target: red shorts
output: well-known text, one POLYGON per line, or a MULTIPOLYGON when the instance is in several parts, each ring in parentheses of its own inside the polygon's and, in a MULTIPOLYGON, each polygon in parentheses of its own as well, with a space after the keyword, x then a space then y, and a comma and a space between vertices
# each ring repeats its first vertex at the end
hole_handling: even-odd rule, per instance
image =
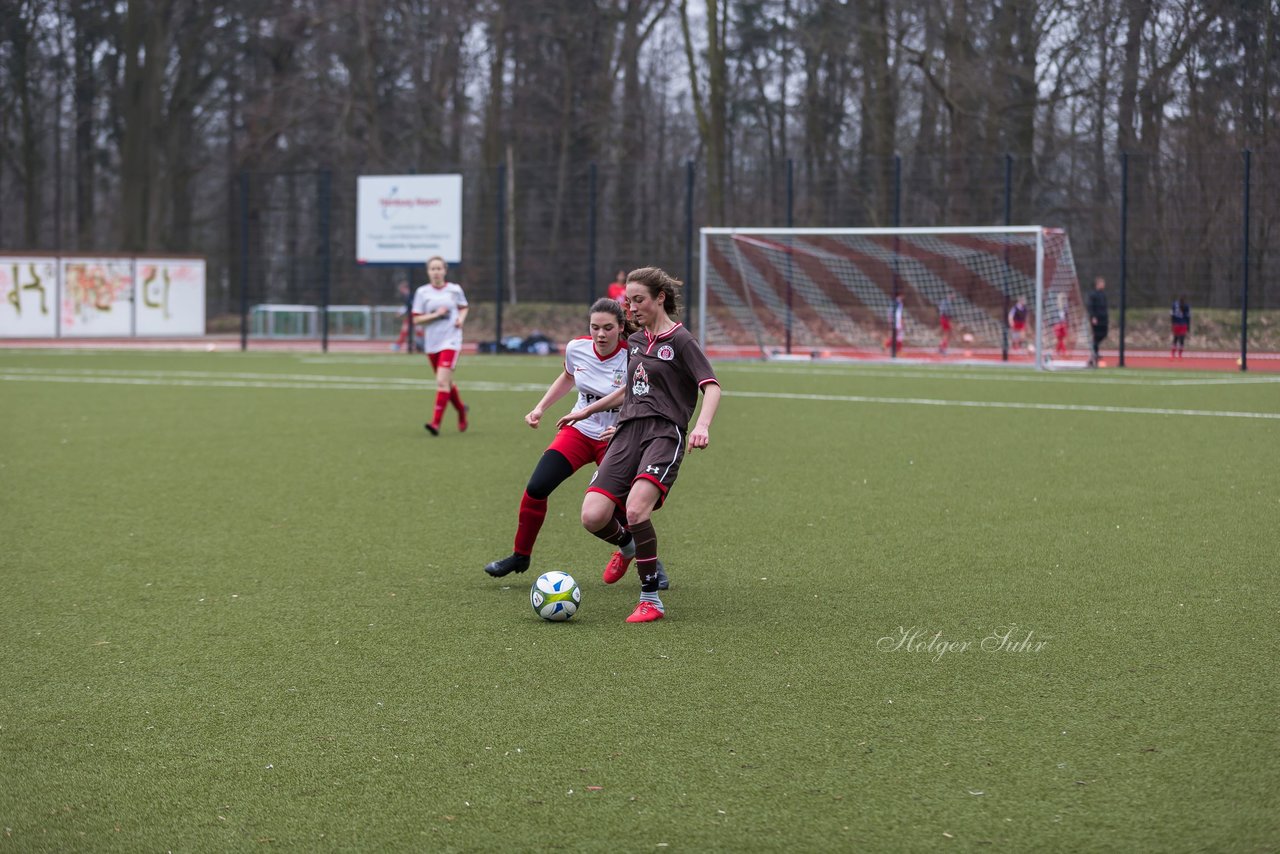
POLYGON ((1172 335, 1178 337, 1186 336, 1189 330, 1189 325, 1185 324, 1176 324, 1172 326, 1172 335))
POLYGON ((1060 341, 1064 341, 1067 336, 1068 332, 1068 326, 1064 323, 1059 323, 1054 326, 1055 337, 1060 341))
POLYGON ((950 318, 944 315, 939 318, 940 329, 944 332, 950 332, 952 328, 952 324, 950 318))
POLYGON ((446 349, 435 353, 428 353, 427 356, 435 371, 442 367, 450 369, 456 367, 459 354, 457 350, 446 349))
POLYGON ((574 472, 593 461, 598 466, 603 459, 608 446, 608 441, 592 439, 570 424, 558 431, 548 449, 560 453, 573 466, 574 472))
POLYGON ((1026 322, 1024 321, 1014 321, 1011 323, 1011 327, 1014 332, 1022 332, 1025 330, 1026 322))

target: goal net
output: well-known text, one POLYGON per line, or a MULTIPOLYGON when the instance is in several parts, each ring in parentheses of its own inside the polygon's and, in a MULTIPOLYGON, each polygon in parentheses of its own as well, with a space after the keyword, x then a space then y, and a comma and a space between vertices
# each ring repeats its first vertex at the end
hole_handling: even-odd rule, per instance
POLYGON ((1068 237, 1063 230, 1026 226, 963 228, 833 229, 702 228, 699 338, 704 347, 723 353, 777 358, 885 355, 926 358, 1008 359, 1047 368, 1083 366, 1089 348, 1088 325, 1068 237))

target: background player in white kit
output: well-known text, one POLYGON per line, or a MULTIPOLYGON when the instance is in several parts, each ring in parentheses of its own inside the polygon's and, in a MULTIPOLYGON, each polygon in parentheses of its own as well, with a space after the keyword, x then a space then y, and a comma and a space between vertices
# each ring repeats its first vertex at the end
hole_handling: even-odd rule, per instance
POLYGON ((437 381, 437 390, 432 419, 423 425, 433 436, 438 434, 445 407, 451 403, 458 410, 458 431, 465 431, 468 425, 467 418, 468 407, 464 404, 452 379, 462 345, 462 328, 468 312, 468 304, 461 286, 446 281, 447 265, 443 258, 437 256, 428 260, 426 265, 429 282, 416 290, 412 305, 413 325, 425 327, 424 349, 432 365, 437 381))
MULTIPOLYGON (((598 464, 604 455, 617 418, 617 410, 606 410, 559 430, 531 475, 520 502, 513 554, 485 565, 485 572, 496 578, 528 569, 532 550, 545 517, 549 494, 579 469, 591 462, 598 464)), ((536 429, 547 409, 575 388, 579 394, 574 409, 581 409, 621 388, 626 381, 628 360, 625 338, 635 328, 627 326, 623 307, 616 300, 601 298, 591 306, 589 317, 590 335, 573 339, 566 345, 563 371, 550 386, 540 401, 525 417, 525 422, 536 429)), ((665 572, 659 566, 661 590, 667 587, 665 572)))

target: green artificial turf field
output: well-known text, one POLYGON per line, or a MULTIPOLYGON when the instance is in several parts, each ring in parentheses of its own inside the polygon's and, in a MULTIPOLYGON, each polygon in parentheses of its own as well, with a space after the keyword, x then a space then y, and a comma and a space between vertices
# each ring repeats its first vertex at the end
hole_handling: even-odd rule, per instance
POLYGON ((1275 376, 1104 372, 1039 375, 1023 369, 720 363, 725 395, 708 450, 692 454, 655 526, 672 581, 664 622, 625 625, 638 595, 634 571, 612 588, 599 580, 610 550, 579 527, 583 471, 552 496, 533 567, 571 571, 585 590, 580 614, 564 625, 539 621, 527 603, 532 574, 493 581, 480 567, 510 551, 519 494, 552 433, 520 421, 559 369, 555 357, 466 357, 457 373, 473 427, 432 438, 423 430, 432 388, 424 359, 373 355, 0 351, 0 851, 463 850, 1275 851, 1280 843, 1280 642, 1280 384, 1275 376))

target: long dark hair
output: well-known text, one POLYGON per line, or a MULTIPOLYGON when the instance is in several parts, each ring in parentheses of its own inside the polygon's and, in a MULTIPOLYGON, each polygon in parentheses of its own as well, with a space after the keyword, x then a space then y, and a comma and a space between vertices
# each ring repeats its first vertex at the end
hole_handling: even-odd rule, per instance
POLYGON ((657 267, 645 267, 630 271, 627 277, 627 283, 635 282, 646 286, 652 298, 657 299, 662 294, 662 303, 667 316, 672 319, 678 318, 680 313, 680 293, 683 283, 657 267))
POLYGON ((596 313, 608 313, 615 317, 621 330, 620 340, 624 340, 638 330, 638 326, 629 318, 619 302, 606 296, 595 301, 589 309, 589 316, 596 313))

